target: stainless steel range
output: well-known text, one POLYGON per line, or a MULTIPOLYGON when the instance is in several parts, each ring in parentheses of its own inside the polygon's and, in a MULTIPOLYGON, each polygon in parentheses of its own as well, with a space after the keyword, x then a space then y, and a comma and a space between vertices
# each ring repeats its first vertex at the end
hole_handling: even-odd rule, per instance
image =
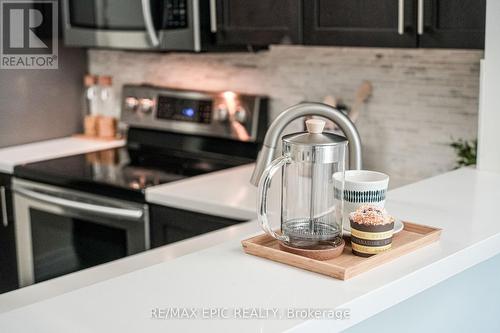
POLYGON ((148 86, 134 86, 128 85, 123 88, 122 120, 131 126, 152 129, 156 129, 194 135, 231 139, 246 142, 258 142, 265 129, 259 126, 266 116, 265 108, 267 101, 265 97, 259 96, 242 95, 229 91, 214 93, 206 92, 165 89, 148 86))
POLYGON ((232 92, 215 92, 187 91, 142 85, 136 86, 128 85, 123 87, 122 120, 129 127, 126 147, 22 165, 15 168, 13 181, 19 284, 24 286, 113 260, 158 246, 220 228, 240 221, 174 211, 175 219, 182 219, 182 226, 165 223, 162 217, 161 226, 155 226, 151 206, 145 202, 145 188, 255 161, 267 124, 267 99, 262 96, 243 95, 232 92))

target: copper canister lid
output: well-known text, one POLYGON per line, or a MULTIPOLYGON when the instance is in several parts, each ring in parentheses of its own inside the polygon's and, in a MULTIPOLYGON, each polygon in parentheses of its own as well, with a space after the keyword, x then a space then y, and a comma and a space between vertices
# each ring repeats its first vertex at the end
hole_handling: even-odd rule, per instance
POLYGON ((112 77, 110 76, 103 75, 98 77, 98 84, 102 86, 111 86, 112 84, 112 77))
POLYGON ((86 74, 84 77, 83 82, 85 87, 88 87, 96 84, 97 82, 97 76, 89 74, 86 74))

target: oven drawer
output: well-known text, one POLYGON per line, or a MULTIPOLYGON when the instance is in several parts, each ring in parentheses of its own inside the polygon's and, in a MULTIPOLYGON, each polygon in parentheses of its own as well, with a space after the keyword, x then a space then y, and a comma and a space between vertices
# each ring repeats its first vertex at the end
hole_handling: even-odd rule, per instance
POLYGON ((150 223, 151 247, 157 247, 196 236, 246 221, 247 220, 232 219, 184 210, 156 205, 150 205, 150 223))

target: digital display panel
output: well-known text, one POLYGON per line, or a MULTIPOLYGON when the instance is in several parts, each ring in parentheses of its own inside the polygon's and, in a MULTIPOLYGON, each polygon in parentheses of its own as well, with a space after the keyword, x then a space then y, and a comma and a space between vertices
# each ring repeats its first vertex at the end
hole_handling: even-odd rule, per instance
POLYGON ((199 100, 183 99, 160 95, 158 98, 157 117, 158 119, 182 121, 208 124, 211 122, 212 114, 212 100, 199 100))

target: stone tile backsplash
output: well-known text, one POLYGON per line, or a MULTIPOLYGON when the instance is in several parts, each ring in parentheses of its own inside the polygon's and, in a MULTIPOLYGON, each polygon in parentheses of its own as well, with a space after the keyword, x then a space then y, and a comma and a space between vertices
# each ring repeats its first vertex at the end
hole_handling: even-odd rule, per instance
POLYGON ((362 138, 365 168, 385 172, 391 176, 391 187, 396 187, 453 169, 455 161, 454 151, 447 145, 454 139, 462 138, 471 139, 477 136, 479 81, 479 63, 483 53, 476 50, 410 49, 315 47, 291 46, 272 46, 270 50, 256 53, 156 53, 98 50, 89 50, 89 72, 96 74, 107 74, 113 76, 113 83, 116 90, 118 111, 121 86, 126 83, 144 83, 179 88, 207 90, 232 90, 244 93, 265 94, 271 98, 271 117, 275 116, 285 108, 301 101, 322 101, 326 95, 332 95, 343 100, 347 105, 352 104, 357 88, 364 79, 373 83, 373 94, 362 109, 357 125, 362 138))

